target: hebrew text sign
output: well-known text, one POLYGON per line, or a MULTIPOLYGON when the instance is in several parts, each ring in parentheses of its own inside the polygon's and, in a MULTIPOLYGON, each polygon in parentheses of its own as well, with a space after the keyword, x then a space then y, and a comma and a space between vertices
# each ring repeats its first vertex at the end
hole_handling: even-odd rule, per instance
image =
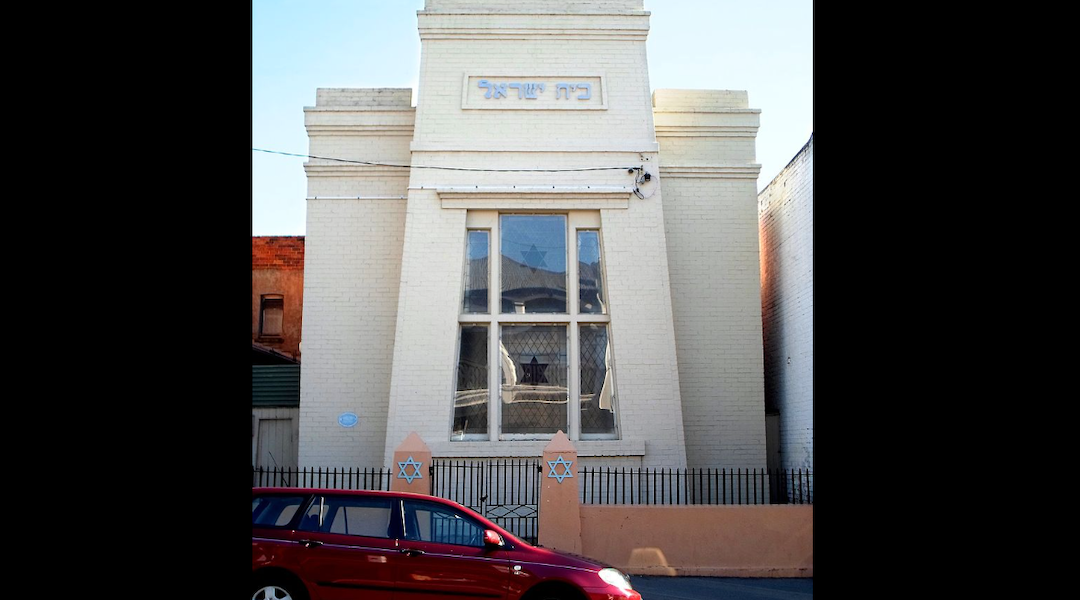
POLYGON ((607 109, 603 75, 594 74, 571 76, 489 76, 467 75, 463 80, 462 109, 543 110, 603 110, 607 109))

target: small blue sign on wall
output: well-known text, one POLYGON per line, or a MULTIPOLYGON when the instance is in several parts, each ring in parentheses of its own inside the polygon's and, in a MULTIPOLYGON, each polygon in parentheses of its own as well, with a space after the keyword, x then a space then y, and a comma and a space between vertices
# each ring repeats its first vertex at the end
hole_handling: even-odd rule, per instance
POLYGON ((358 416, 354 413, 350 412, 342 413, 338 418, 338 423, 343 427, 349 428, 353 427, 357 424, 359 420, 358 416))

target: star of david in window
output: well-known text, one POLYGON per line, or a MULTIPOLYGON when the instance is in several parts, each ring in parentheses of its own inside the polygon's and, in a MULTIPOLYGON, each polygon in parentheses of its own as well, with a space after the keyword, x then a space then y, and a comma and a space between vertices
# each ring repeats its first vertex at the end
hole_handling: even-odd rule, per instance
POLYGON ((533 244, 528 251, 522 251, 521 253, 525 261, 525 263, 531 270, 534 274, 538 268, 547 266, 545 259, 547 252, 538 250, 537 246, 533 244))
POLYGON ((416 462, 411 455, 405 462, 398 462, 400 471, 397 477, 406 479, 407 482, 411 484, 414 479, 422 478, 420 467, 424 464, 421 462, 416 462), (413 471, 411 474, 406 472, 406 467, 412 467, 413 471))
POLYGON ((567 477, 573 478, 570 468, 574 461, 565 461, 563 457, 559 455, 556 461, 547 461, 551 469, 551 470, 547 476, 549 478, 556 478, 559 484, 567 477), (560 464, 563 468, 563 471, 560 475, 557 468, 560 464))
POLYGON ((530 362, 522 365, 523 375, 521 382, 525 384, 537 384, 548 383, 546 376, 546 370, 550 364, 544 363, 539 363, 535 355, 530 362))

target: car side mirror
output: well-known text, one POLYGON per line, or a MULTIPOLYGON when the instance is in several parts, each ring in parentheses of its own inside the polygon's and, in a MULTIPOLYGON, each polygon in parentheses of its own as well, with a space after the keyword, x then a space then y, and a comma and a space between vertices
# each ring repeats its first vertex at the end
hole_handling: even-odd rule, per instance
POLYGON ((486 546, 502 547, 505 546, 505 542, 502 536, 497 532, 490 529, 484 530, 484 542, 486 546))

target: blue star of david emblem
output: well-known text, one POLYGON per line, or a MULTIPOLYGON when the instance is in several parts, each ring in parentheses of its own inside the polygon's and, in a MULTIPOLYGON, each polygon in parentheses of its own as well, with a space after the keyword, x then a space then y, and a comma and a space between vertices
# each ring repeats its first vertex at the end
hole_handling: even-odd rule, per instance
POLYGON ((556 478, 559 484, 561 484, 564 478, 573 477, 569 467, 573 464, 573 461, 565 461, 563 457, 559 455, 556 461, 547 461, 551 469, 551 470, 547 476, 549 478, 556 478), (561 464, 564 468, 561 474, 556 472, 556 467, 561 464))
POLYGON ((546 251, 539 251, 534 243, 529 250, 521 252, 526 265, 535 273, 538 268, 547 266, 545 261, 546 251))
POLYGON ((424 464, 421 462, 416 462, 411 455, 405 462, 398 462, 400 469, 400 471, 397 477, 406 479, 410 485, 414 479, 423 478, 419 468, 424 464), (413 467, 413 473, 410 474, 406 472, 406 467, 410 466, 413 467))

